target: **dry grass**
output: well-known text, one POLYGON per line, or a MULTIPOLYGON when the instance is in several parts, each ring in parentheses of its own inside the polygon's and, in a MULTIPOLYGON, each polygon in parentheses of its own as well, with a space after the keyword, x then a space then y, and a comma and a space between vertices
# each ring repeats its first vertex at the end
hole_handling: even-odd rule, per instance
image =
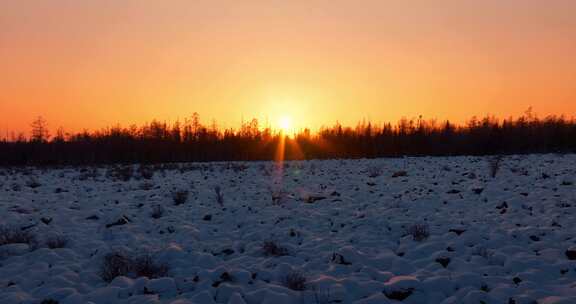
POLYGON ((167 264, 162 263, 155 261, 151 255, 146 254, 134 257, 130 256, 127 253, 113 252, 105 256, 99 272, 100 276, 104 281, 109 283, 115 278, 119 276, 124 276, 133 278, 144 277, 151 279, 164 277, 168 274, 169 268, 167 264))

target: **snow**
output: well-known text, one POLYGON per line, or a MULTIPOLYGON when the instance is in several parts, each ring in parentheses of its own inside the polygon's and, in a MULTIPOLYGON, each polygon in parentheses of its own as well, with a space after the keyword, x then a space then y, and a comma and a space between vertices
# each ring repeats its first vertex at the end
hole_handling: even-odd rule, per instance
POLYGON ((147 180, 135 174, 130 181, 116 180, 106 173, 114 167, 100 167, 95 171, 72 167, 46 169, 36 168, 0 168, 0 225, 35 235, 35 241, 3 242, 0 232, 0 303, 20 303, 35 304, 51 299, 60 303, 172 303, 285 304, 300 303, 532 303, 547 304, 576 303, 576 155, 550 155, 505 156, 496 178, 490 177, 488 157, 467 157, 299 161, 285 162, 281 170, 272 162, 184 164, 157 166, 153 179, 147 180), (114 251, 134 259, 148 254, 156 264, 169 266, 167 274, 157 277, 140 276, 135 269, 106 281, 101 276, 104 258, 114 251), (187 202, 174 205, 172 193, 180 190, 189 191, 187 202), (63 246, 47 246, 56 236, 65 239, 63 246), (224 198, 222 206, 217 199, 216 186, 220 186, 224 198), (297 286, 298 277, 304 280, 305 290, 290 287, 297 286), (150 216, 159 206, 163 207, 159 217, 150 216), (30 188, 31 180, 37 180, 41 186, 30 188), (265 241, 273 242, 276 248, 262 246, 265 241))

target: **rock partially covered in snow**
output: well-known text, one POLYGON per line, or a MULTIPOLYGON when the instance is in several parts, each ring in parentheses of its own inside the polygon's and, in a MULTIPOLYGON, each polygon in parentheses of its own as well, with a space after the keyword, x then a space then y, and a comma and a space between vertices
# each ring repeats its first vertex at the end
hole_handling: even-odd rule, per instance
POLYGON ((228 302, 228 304, 246 304, 246 303, 242 297, 239 293, 233 293, 228 302))
POLYGON ((153 279, 149 281, 146 285, 145 289, 148 293, 157 294, 163 296, 173 296, 177 294, 176 284, 173 278, 161 278, 157 279, 153 279))
POLYGON ((572 247, 566 250, 565 254, 568 259, 571 260, 576 260, 576 246, 574 247, 572 247))
POLYGON ((410 296, 416 289, 419 286, 420 282, 418 279, 412 276, 396 276, 391 279, 385 283, 385 290, 384 292, 389 299, 402 301, 410 296))
POLYGON ((192 298, 193 303, 213 304, 217 304, 215 303, 213 295, 208 291, 206 290, 199 293, 192 298))
POLYGON ((383 294, 376 294, 356 302, 354 303, 359 304, 386 304, 391 303, 389 299, 383 294))
POLYGON ((1 245, 0 248, 0 257, 7 256, 18 255, 22 255, 27 253, 30 252, 30 246, 27 244, 21 243, 17 243, 15 244, 11 244, 1 245))

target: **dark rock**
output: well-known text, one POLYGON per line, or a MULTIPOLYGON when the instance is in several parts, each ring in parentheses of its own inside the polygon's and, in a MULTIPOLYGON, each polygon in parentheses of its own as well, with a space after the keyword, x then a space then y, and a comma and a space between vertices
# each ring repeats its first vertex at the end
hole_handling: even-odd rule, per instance
POLYGON ((566 250, 565 254, 568 259, 571 260, 576 260, 576 246, 575 248, 571 248, 567 250, 566 250))
POLYGON ((389 292, 384 292, 387 298, 392 299, 390 300, 402 301, 409 297, 413 293, 414 289, 412 288, 405 288, 407 289, 396 290, 389 292))
POLYGON ((231 255, 235 253, 236 252, 232 249, 228 248, 223 250, 222 251, 221 253, 228 256, 229 255, 231 255))
POLYGON ((332 260, 331 258, 332 263, 343 265, 351 265, 351 263, 345 260, 345 259, 341 254, 335 253, 332 256, 332 260))
POLYGON ((110 228, 114 226, 118 226, 128 224, 130 222, 127 217, 123 216, 120 219, 115 222, 111 223, 106 225, 106 228, 110 228))
POLYGON ((445 268, 447 267, 451 260, 449 257, 440 257, 435 260, 435 261, 440 264, 445 268))
POLYGON ((399 171, 395 172, 392 176, 392 178, 402 177, 406 177, 408 175, 406 171, 399 171))
POLYGON ((452 232, 458 235, 458 236, 467 231, 463 229, 450 229, 449 232, 452 232))
POLYGON ((317 201, 326 199, 326 197, 324 196, 309 196, 303 200, 305 201, 303 202, 308 203, 313 203, 317 201))

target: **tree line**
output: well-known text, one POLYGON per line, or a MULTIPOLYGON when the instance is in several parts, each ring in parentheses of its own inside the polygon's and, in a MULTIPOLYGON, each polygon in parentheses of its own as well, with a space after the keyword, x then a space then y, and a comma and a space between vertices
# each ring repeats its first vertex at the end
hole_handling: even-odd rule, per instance
POLYGON ((364 121, 351 128, 337 123, 330 127, 324 127, 314 133, 307 129, 303 129, 289 136, 268 127, 261 127, 256 119, 244 123, 237 129, 219 129, 215 122, 209 126, 202 124, 197 113, 182 123, 178 122, 171 124, 154 120, 139 127, 134 125, 129 127, 115 126, 96 131, 84 131, 67 135, 61 128, 52 137, 48 132, 46 121, 40 117, 32 123, 32 132, 29 138, 22 136, 1 139, 0 144, 0 165, 70 165, 85 164, 185 162, 204 161, 232 161, 275 160, 281 155, 286 159, 371 158, 380 157, 474 155, 539 153, 576 153, 576 121, 562 116, 551 116, 541 119, 529 112, 516 119, 511 118, 502 120, 489 116, 479 119, 475 117, 460 125, 446 121, 426 120, 421 117, 414 119, 402 119, 395 124, 388 123, 378 124, 364 121))

